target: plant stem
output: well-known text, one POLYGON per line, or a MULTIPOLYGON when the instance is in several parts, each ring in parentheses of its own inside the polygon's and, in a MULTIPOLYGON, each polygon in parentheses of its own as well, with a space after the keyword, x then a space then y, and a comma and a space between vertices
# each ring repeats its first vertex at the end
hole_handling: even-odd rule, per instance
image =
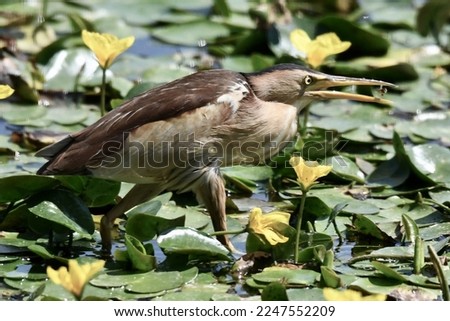
POLYGON ((218 231, 210 233, 208 234, 211 236, 228 235, 233 235, 240 234, 246 232, 247 227, 243 227, 245 228, 239 230, 223 231, 218 231))
POLYGON ((105 103, 106 99, 106 68, 102 68, 102 76, 101 95, 101 116, 103 117, 106 113, 105 103))
POLYGON ((296 234, 295 249, 294 256, 294 260, 297 265, 298 262, 298 255, 300 240, 300 235, 301 229, 302 219, 304 208, 305 203, 307 195, 307 191, 306 189, 302 189, 302 195, 300 203, 300 208, 298 212, 297 221, 296 234))

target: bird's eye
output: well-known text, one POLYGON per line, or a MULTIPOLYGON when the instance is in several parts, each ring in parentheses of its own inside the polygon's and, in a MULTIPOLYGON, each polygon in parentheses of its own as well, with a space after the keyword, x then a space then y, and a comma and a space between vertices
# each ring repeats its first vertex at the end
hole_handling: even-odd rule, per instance
POLYGON ((311 84, 313 80, 310 76, 306 76, 304 80, 304 82, 306 85, 310 85, 311 84))

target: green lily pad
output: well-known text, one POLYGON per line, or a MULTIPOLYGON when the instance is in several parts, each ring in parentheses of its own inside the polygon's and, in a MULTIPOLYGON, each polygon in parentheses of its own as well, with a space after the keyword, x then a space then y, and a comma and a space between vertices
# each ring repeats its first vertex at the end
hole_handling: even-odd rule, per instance
POLYGON ((315 188, 317 189, 312 189, 308 192, 308 196, 314 196, 320 198, 329 208, 333 209, 336 205, 341 204, 349 204, 344 208, 343 212, 348 213, 353 213, 369 215, 371 214, 375 214, 379 212, 379 208, 369 202, 355 199, 348 195, 344 194, 344 191, 337 188, 325 188, 321 189, 315 188))
POLYGON ((342 41, 350 41, 353 45, 344 53, 348 56, 354 57, 361 56, 380 56, 386 53, 390 44, 382 35, 368 28, 363 28, 359 25, 344 18, 336 16, 327 16, 319 20, 319 26, 320 26, 331 32, 335 32, 342 41))
POLYGON ((161 208, 162 206, 162 202, 154 199, 148 202, 146 202, 135 207, 128 211, 126 214, 129 219, 131 219, 133 215, 140 214, 152 215, 156 215, 161 208))
POLYGON ((317 282, 320 277, 320 273, 310 270, 302 269, 296 270, 292 270, 287 268, 279 267, 272 267, 268 268, 265 268, 262 272, 251 275, 256 282, 268 283, 277 282, 282 282, 288 285, 312 285, 317 282))
POLYGON ((170 229, 177 227, 184 226, 185 217, 183 216, 173 219, 167 219, 159 216, 146 214, 135 214, 129 218, 127 222, 126 227, 127 234, 131 235, 141 241, 151 240, 156 236, 170 229))
POLYGON ((20 258, 17 256, 0 256, 0 264, 2 264, 18 260, 20 258))
POLYGON ((273 170, 267 166, 234 166, 232 167, 226 167, 221 169, 221 172, 228 176, 232 176, 252 181, 254 182, 267 180, 271 178, 273 174, 273 170))
POLYGON ((333 166, 332 173, 336 175, 340 178, 347 180, 354 181, 361 183, 364 183, 364 175, 358 167, 353 161, 346 157, 342 156, 334 156, 325 159, 325 164, 333 166))
POLYGON ((441 204, 449 203, 450 205, 450 191, 448 190, 442 190, 444 191, 434 192, 429 192, 430 197, 435 201, 441 204))
POLYGON ((279 281, 269 283, 262 291, 261 294, 261 301, 288 301, 287 293, 286 292, 286 288, 283 283, 279 281))
POLYGON ((23 265, 27 263, 20 261, 11 261, 13 262, 4 263, 0 264, 0 277, 4 277, 6 274, 16 270, 17 267, 23 265))
POLYGON ((27 293, 31 293, 35 291, 46 282, 41 280, 39 281, 27 279, 20 279, 10 278, 4 277, 3 282, 13 288, 18 289, 22 291, 27 293))
POLYGON ((163 205, 159 211, 158 210, 157 216, 164 218, 168 220, 173 220, 180 219, 180 217, 185 217, 185 226, 190 227, 196 229, 202 229, 206 227, 211 221, 209 216, 193 208, 186 208, 178 206, 170 205, 163 205))
POLYGON ((132 292, 139 293, 159 293, 165 291, 174 289, 179 288, 184 284, 184 280, 180 272, 173 271, 175 272, 156 272, 150 273, 143 279, 129 283, 126 287, 127 290, 132 292))
POLYGON ((446 235, 450 235, 450 222, 440 222, 440 223, 420 229, 420 236, 425 240, 430 240, 439 238, 446 235))
POLYGON ((40 124, 38 122, 47 112, 46 107, 38 105, 24 106, 11 105, 7 104, 2 104, 1 108, 2 118, 6 120, 9 124, 26 125, 28 124, 39 127, 39 125, 48 126, 50 121, 40 124))
POLYGON ((0 253, 13 253, 7 251, 7 247, 9 246, 14 247, 19 249, 16 249, 20 252, 26 251, 28 250, 24 250, 29 246, 34 244, 37 242, 34 240, 26 239, 21 236, 20 234, 16 233, 10 233, 12 234, 0 238, 0 246, 4 246, 6 247, 4 252, 1 252, 2 248, 0 248, 0 253))
POLYGON ((32 252, 38 255, 44 259, 47 260, 57 260, 63 263, 67 264, 68 259, 51 254, 46 248, 40 245, 36 244, 33 244, 27 247, 32 252))
POLYGON ((97 79, 96 83, 100 84, 101 76, 100 70, 92 52, 87 48, 71 48, 62 50, 61 50, 54 55, 46 65, 41 67, 46 80, 45 85, 46 90, 65 91, 71 92, 74 91, 77 79, 81 84, 89 81, 93 81, 93 76, 97 79))
POLYGON ((450 182, 450 149, 434 144, 425 144, 406 148, 406 152, 412 165, 420 175, 420 177, 425 178, 426 181, 435 183, 446 183, 450 182))
POLYGON ((289 301, 324 301, 325 299, 323 296, 323 289, 319 288, 301 288, 299 289, 293 288, 289 289, 287 289, 287 293, 289 301))
POLYGON ((396 187, 404 183, 410 174, 410 168, 403 163, 401 157, 396 156, 380 164, 367 178, 368 183, 373 184, 378 184, 387 186, 392 187, 396 187))
POLYGON ((87 113, 83 109, 69 108, 65 107, 65 108, 60 107, 58 108, 50 108, 47 110, 46 119, 50 120, 55 123, 63 125, 72 125, 80 123, 87 119, 87 113))
POLYGON ((42 191, 49 190, 59 185, 58 181, 50 177, 30 175, 20 175, 16 176, 12 176, 8 177, 0 178, 0 190, 2 191, 0 194, 0 203, 4 203, 13 202, 26 198, 38 192, 42 191))
POLYGON ((322 219, 327 218, 329 217, 332 211, 332 207, 331 209, 321 198, 313 196, 310 196, 306 198, 305 204, 304 213, 308 213, 308 214, 318 218, 318 219, 322 219))
POLYGON ((120 189, 120 182, 101 179, 90 176, 73 176, 57 176, 56 179, 62 182, 62 184, 75 192, 85 203, 89 207, 99 207, 114 203, 115 198, 118 194, 120 189))
POLYGON ((156 295, 147 293, 135 293, 127 291, 125 287, 120 287, 106 288, 94 286, 88 283, 83 290, 82 300, 91 301, 112 300, 133 301, 152 298, 156 295))
POLYGON ((191 228, 177 228, 167 233, 162 235, 157 238, 158 243, 165 253, 187 254, 211 257, 216 257, 220 259, 227 260, 231 259, 228 257, 229 251, 218 241, 210 237, 205 234, 191 228))
POLYGON ((218 37, 225 37, 229 35, 229 29, 220 23, 216 23, 206 20, 200 20, 183 24, 178 24, 155 29, 153 30, 152 35, 159 40, 169 43, 190 46, 197 46, 202 45, 202 41, 206 43, 214 42, 218 37))
POLYGON ((156 301, 210 301, 213 295, 214 291, 192 292, 194 291, 183 291, 179 292, 174 292, 168 293, 157 298, 156 301))
POLYGON ((107 288, 120 287, 125 286, 131 283, 135 282, 139 282, 153 272, 141 273, 137 273, 133 272, 129 273, 123 271, 119 272, 115 272, 100 274, 89 282, 94 286, 107 288))
POLYGON ((367 236, 373 237, 379 240, 391 242, 394 242, 394 240, 377 226, 370 218, 364 215, 355 214, 352 220, 352 224, 357 232, 367 236))
POLYGON ((38 298, 42 300, 55 301, 76 301, 77 299, 73 294, 60 285, 58 285, 49 280, 43 284, 45 284, 45 286, 42 292, 38 297, 38 298))
POLYGON ((357 280, 350 284, 349 288, 357 290, 361 290, 371 294, 388 294, 393 291, 403 287, 409 287, 401 284, 404 282, 395 279, 389 278, 370 277, 368 278, 358 278, 357 280))
POLYGON ((384 275, 389 278, 392 279, 402 282, 402 283, 407 282, 407 279, 402 275, 396 271, 385 264, 376 261, 372 261, 371 264, 379 271, 384 275))
POLYGON ((45 280, 48 278, 46 272, 46 270, 44 266, 36 265, 21 265, 20 268, 10 272, 7 272, 3 277, 16 280, 20 280, 27 279, 31 281, 38 281, 45 280))
MULTIPOLYGON (((95 228, 91 213, 85 204, 76 196, 70 192, 62 189, 60 190, 53 190, 52 193, 42 192, 34 195, 27 202, 30 207, 29 210, 36 216, 30 215, 28 218, 32 220, 38 218, 53 222, 52 227, 63 226, 75 232, 79 233, 85 237, 89 237, 94 232, 95 228)), ((40 225, 43 231, 48 229, 44 225, 40 225)), ((34 223, 38 224, 37 220, 33 220, 34 223)))

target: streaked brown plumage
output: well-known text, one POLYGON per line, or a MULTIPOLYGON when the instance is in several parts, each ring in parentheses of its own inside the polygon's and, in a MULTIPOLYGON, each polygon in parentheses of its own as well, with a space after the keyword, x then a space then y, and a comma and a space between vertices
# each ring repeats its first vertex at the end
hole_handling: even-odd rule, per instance
MULTIPOLYGON (((138 184, 102 220, 101 231, 104 248, 111 249, 110 229, 115 219, 134 206, 167 190, 181 192, 192 190, 210 212, 215 230, 226 230, 225 201, 225 188, 219 171, 219 167, 241 164, 260 164, 283 148, 297 133, 297 119, 299 111, 313 99, 341 98, 386 103, 381 99, 353 94, 324 91, 327 87, 358 84, 365 85, 392 86, 381 81, 331 76, 293 64, 281 64, 258 73, 246 74, 223 70, 215 70, 199 72, 150 90, 136 97, 109 113, 89 127, 39 151, 37 155, 50 159, 37 173, 46 175, 71 174, 88 174, 104 178, 138 184)), ((227 237, 218 237, 221 242, 230 246, 227 237)))

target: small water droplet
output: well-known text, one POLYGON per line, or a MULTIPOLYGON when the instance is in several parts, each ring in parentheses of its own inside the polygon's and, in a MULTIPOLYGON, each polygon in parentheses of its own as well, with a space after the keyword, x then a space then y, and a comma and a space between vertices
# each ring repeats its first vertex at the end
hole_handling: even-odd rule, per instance
POLYGON ((39 24, 44 23, 46 19, 45 18, 43 15, 38 15, 37 18, 37 23, 39 24))
POLYGON ((207 41, 205 39, 202 39, 198 40, 198 46, 201 47, 205 47, 207 45, 207 41))

